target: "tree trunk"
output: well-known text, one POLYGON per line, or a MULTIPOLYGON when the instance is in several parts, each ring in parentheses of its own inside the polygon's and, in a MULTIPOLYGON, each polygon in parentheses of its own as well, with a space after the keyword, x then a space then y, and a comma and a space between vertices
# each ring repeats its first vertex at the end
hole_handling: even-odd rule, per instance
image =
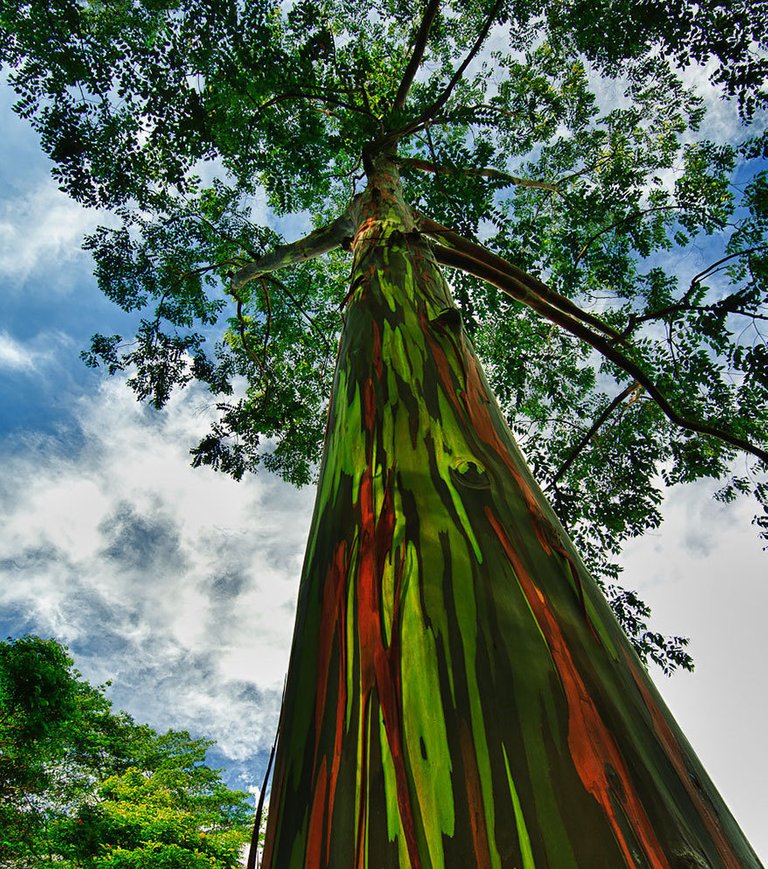
POLYGON ((393 164, 382 158, 373 167, 360 207, 350 294, 330 410, 323 463, 301 585, 271 798, 263 865, 272 869, 331 867, 339 869, 598 867, 740 867, 761 865, 681 733, 533 479, 491 394, 429 245, 415 230, 393 164))

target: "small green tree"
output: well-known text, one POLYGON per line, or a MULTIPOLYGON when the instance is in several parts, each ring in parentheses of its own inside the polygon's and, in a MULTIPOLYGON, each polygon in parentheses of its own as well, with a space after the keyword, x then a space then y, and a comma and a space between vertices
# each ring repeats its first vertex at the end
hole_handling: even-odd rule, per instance
POLYGON ((167 766, 152 772, 131 768, 122 774, 107 778, 97 788, 94 803, 81 806, 77 813, 55 824, 51 834, 59 852, 71 861, 71 865, 97 869, 140 869, 158 867, 174 869, 231 869, 242 864, 242 850, 247 838, 244 832, 252 818, 252 810, 243 794, 226 790, 214 772, 197 766, 193 770, 167 766), (203 770, 208 773, 204 785, 199 774, 203 770))
POLYGON ((54 641, 27 636, 0 644, 0 831, 0 860, 7 861, 42 858, 48 854, 47 826, 56 806, 76 801, 91 789, 91 772, 87 765, 81 766, 76 759, 82 744, 82 729, 86 719, 99 720, 109 707, 101 693, 82 681, 72 669, 72 661, 62 646, 54 641))
POLYGON ((208 869, 230 869, 238 865, 243 844, 247 841, 252 812, 248 795, 225 787, 218 772, 205 765, 206 751, 213 743, 176 730, 161 734, 144 725, 137 725, 126 713, 115 714, 102 688, 94 688, 81 678, 65 648, 55 641, 26 636, 0 644, 0 862, 7 867, 39 867, 50 862, 62 867, 204 867, 208 869))

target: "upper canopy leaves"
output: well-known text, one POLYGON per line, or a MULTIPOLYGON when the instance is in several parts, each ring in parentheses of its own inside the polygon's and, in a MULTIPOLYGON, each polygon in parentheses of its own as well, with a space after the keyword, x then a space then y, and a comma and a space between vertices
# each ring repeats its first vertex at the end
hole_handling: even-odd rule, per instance
MULTIPOLYGON (((240 475, 262 462, 297 483, 309 480, 319 449, 348 267, 343 252, 301 263, 242 285, 231 278, 282 243, 264 214, 263 199, 276 213, 291 214, 308 229, 338 219, 362 184, 373 153, 386 148, 400 159, 406 197, 414 208, 545 281, 562 301, 590 311, 573 335, 559 329, 569 318, 531 310, 458 270, 451 275, 467 328, 488 365, 490 379, 533 466, 597 574, 613 578, 621 541, 659 524, 660 484, 713 476, 724 481, 723 500, 752 489, 765 503, 764 462, 750 460, 731 475, 736 441, 754 445, 758 457, 767 446, 768 357, 761 331, 768 289, 768 182, 762 168, 768 145, 764 134, 736 143, 697 140, 705 104, 682 79, 680 70, 697 63, 719 90, 747 121, 766 106, 768 7, 762 2, 719 2, 468 0, 414 4, 400 0, 301 0, 172 0, 4 0, 0 17, 0 57, 19 96, 17 110, 37 128, 61 186, 82 203, 113 208, 123 225, 100 230, 89 239, 102 289, 125 309, 145 311, 134 343, 97 335, 88 361, 128 372, 138 395, 161 407, 174 386, 201 379, 220 398, 219 419, 194 452, 194 460, 240 475), (729 434, 731 443, 672 424, 643 384, 652 384, 679 417, 729 434), (680 250, 698 253, 699 260, 675 258, 680 250)), ((645 632, 642 604, 616 590, 614 604, 646 652, 668 662, 687 661, 681 648, 645 632)))
POLYGON ((533 3, 526 0, 441 4, 429 29, 415 81, 402 107, 396 97, 419 34, 411 4, 393 1, 277 3, 272 0, 205 0, 201 2, 70 0, 5 0, 2 13, 2 58, 19 93, 18 111, 33 121, 63 185, 78 201, 112 207, 132 199, 145 207, 189 186, 189 171, 201 160, 220 160, 234 179, 248 189, 263 184, 275 208, 323 210, 328 193, 346 191, 359 166, 363 145, 378 135, 411 128, 420 119, 449 123, 459 118, 499 133, 493 136, 508 157, 524 151, 509 144, 522 135, 523 145, 544 139, 533 117, 543 113, 551 130, 564 112, 578 110, 564 92, 554 105, 521 53, 548 42, 553 48, 537 61, 565 68, 581 57, 603 73, 644 81, 649 63, 718 61, 711 78, 750 115, 765 102, 766 61, 754 50, 765 46, 767 12, 761 3, 673 3, 533 3), (502 50, 493 64, 472 64, 452 89, 449 85, 487 23, 493 23, 489 45, 502 50))

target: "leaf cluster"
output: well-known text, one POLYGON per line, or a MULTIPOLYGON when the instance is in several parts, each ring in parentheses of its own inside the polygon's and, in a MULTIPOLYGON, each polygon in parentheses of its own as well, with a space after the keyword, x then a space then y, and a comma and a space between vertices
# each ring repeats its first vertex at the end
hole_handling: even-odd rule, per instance
POLYGON ((78 674, 65 647, 55 641, 26 635, 0 644, 0 862, 7 867, 37 866, 53 861, 64 869, 141 866, 200 867, 207 869, 232 869, 239 864, 239 852, 247 839, 251 812, 246 794, 227 789, 217 772, 204 763, 211 741, 191 738, 185 731, 156 732, 148 726, 136 724, 126 713, 114 713, 102 687, 93 687, 78 674))
POLYGON ((125 375, 138 396, 161 408, 176 388, 198 380, 212 392, 216 413, 210 430, 193 450, 193 461, 236 476, 263 466, 298 484, 311 480, 319 455, 349 265, 343 252, 297 264, 236 288, 232 276, 281 244, 273 215, 292 215, 297 224, 319 227, 343 214, 379 152, 400 161, 405 197, 412 207, 521 268, 593 318, 577 337, 462 271, 450 275, 466 329, 488 366, 490 381, 531 463, 642 655, 687 666, 683 643, 648 633, 642 602, 616 584, 623 541, 658 526, 663 487, 702 478, 716 480, 723 501, 751 492, 760 504, 759 529, 768 534, 766 474, 768 361, 765 346, 768 196, 766 134, 742 132, 742 142, 707 141, 698 134, 706 106, 681 73, 707 70, 711 82, 749 121, 766 108, 768 13, 761 3, 679 0, 534 2, 509 0, 407 4, 399 0, 306 0, 286 5, 270 0, 55 0, 5 0, 0 13, 0 58, 19 97, 16 109, 37 128, 61 186, 80 202, 111 208, 120 222, 88 238, 100 286, 136 323, 133 337, 96 336, 85 361, 125 375), (679 419, 675 423, 647 388, 635 388, 637 378, 653 384, 679 419), (597 319, 604 325, 600 352, 587 340, 597 319), (757 450, 737 459, 734 439, 757 450))

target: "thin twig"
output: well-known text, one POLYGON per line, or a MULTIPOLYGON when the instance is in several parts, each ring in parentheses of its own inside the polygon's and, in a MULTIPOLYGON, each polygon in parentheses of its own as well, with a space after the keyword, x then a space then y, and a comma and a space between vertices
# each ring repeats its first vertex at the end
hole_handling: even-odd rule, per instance
POLYGON ((440 5, 440 0, 430 0, 419 27, 411 56, 398 89, 392 109, 400 110, 404 107, 411 85, 422 61, 431 28, 440 5))
POLYGON ((262 111, 286 101, 295 100, 320 101, 364 115, 369 118, 373 116, 365 109, 337 98, 326 93, 307 93, 296 91, 290 91, 278 95, 257 106, 257 111, 262 111))
POLYGON ((726 262, 741 255, 748 255, 754 252, 759 248, 751 248, 724 257, 712 264, 692 278, 688 288, 679 301, 642 315, 630 315, 627 326, 621 334, 622 339, 626 339, 641 323, 659 319, 672 314, 687 312, 701 312, 710 311, 716 313, 720 311, 763 320, 768 318, 760 314, 729 306, 727 304, 742 294, 738 291, 708 305, 700 305, 690 304, 689 301, 697 286, 726 262))
POLYGON ((583 436, 572 450, 565 461, 552 478, 548 488, 552 487, 567 471, 581 452, 591 440, 599 429, 626 398, 640 388, 638 382, 634 381, 616 396, 594 422, 587 433, 583 436))
POLYGON ((660 212, 679 211, 684 209, 690 207, 686 202, 685 204, 652 206, 645 209, 641 209, 614 222, 593 234, 583 246, 575 258, 574 264, 578 265, 588 251, 589 247, 603 235, 613 230, 627 225, 650 214, 660 212))
POLYGON ((264 376, 266 376, 266 369, 264 363, 249 345, 249 341, 246 337, 245 328, 245 324, 242 312, 243 308, 242 301, 236 297, 237 308, 236 313, 241 341, 243 348, 250 359, 255 362, 264 376))
POLYGON ((265 275, 265 279, 270 281, 281 289, 295 306, 299 312, 307 321, 315 332, 323 341, 327 350, 333 349, 325 333, 317 324, 315 319, 305 311, 301 304, 290 291, 286 284, 279 280, 273 275, 265 275))

